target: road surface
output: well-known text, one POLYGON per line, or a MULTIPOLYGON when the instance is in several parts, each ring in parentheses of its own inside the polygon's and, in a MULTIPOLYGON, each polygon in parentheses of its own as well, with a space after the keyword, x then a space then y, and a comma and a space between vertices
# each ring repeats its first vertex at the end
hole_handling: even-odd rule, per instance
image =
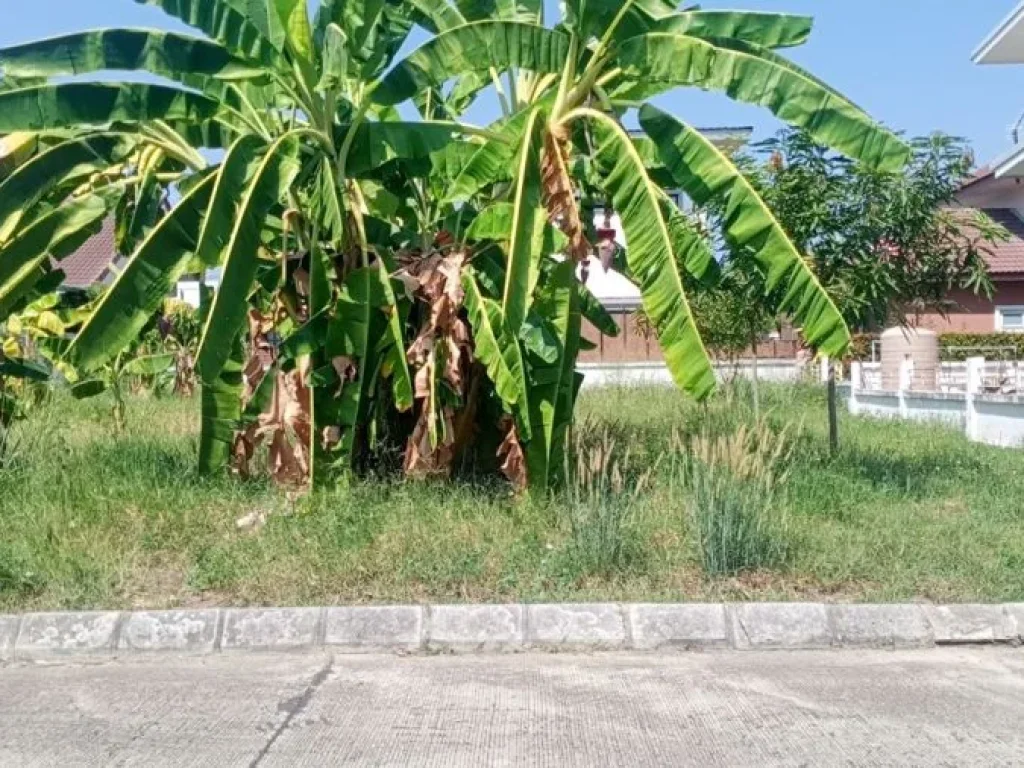
POLYGON ((961 649, 896 652, 840 651, 758 653, 439 656, 228 655, 0 667, 0 766, 303 766, 350 765, 438 766, 867 765, 1007 765, 1024 763, 1024 649, 961 649))

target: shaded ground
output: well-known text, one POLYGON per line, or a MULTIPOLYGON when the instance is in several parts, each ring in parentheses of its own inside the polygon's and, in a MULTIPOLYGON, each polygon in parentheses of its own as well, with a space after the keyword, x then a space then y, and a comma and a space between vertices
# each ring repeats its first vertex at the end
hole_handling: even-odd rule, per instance
POLYGON ((394 765, 494 766, 687 765, 1009 765, 1024 762, 1024 657, 1019 649, 913 651, 685 654, 664 656, 623 654, 436 657, 361 657, 236 655, 195 659, 167 658, 90 665, 0 667, 0 764, 20 766, 142 764, 175 766, 394 765))
POLYGON ((779 567, 722 578, 706 577, 699 567, 687 497, 674 473, 673 433, 727 432, 749 417, 745 392, 734 392, 705 409, 668 389, 611 389, 583 394, 580 433, 609 430, 637 473, 654 467, 652 479, 618 527, 597 540, 574 538, 565 497, 539 502, 516 501, 498 484, 427 485, 392 481, 351 486, 292 501, 260 481, 244 484, 228 478, 201 480, 194 475, 198 422, 198 402, 137 398, 129 404, 127 435, 114 437, 102 400, 81 403, 59 399, 17 427, 11 458, 0 473, 0 611, 110 607, 115 608, 245 604, 303 605, 381 601, 742 600, 756 599, 996 601, 1024 601, 1024 452, 974 445, 947 428, 843 418, 841 456, 828 458, 821 388, 768 388, 763 396, 770 421, 797 442, 784 494, 773 511, 791 556, 779 567), (247 516, 267 518, 258 531, 239 530, 235 521, 247 516), (613 566, 594 563, 608 549, 614 549, 613 566))

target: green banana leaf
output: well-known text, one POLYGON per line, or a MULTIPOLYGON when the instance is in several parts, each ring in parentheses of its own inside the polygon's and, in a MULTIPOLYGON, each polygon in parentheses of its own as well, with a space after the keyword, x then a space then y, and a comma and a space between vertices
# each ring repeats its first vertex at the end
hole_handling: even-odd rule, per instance
POLYGON ((202 95, 160 85, 137 83, 110 84, 92 83, 66 83, 55 85, 45 85, 0 93, 0 133, 29 130, 36 131, 93 126, 101 129, 117 121, 137 122, 159 120, 201 122, 212 118, 218 111, 218 103, 202 95))
POLYGON ((534 24, 543 24, 543 0, 457 0, 458 9, 465 18, 470 21, 480 21, 490 19, 496 19, 526 22, 534 24))
POLYGON ((663 217, 668 225, 676 253, 684 256, 683 268, 696 280, 703 283, 712 283, 718 278, 720 270, 711 248, 710 242, 704 242, 702 247, 694 242, 695 226, 683 213, 669 196, 659 189, 658 194, 658 203, 663 217))
POLYGON ((543 204, 541 170, 541 162, 544 146, 545 116, 538 108, 528 118, 517 163, 512 191, 512 210, 509 234, 508 257, 501 305, 505 321, 513 337, 517 337, 531 303, 531 298, 539 273, 539 263, 544 254, 541 250, 548 219, 543 204))
POLYGON ((558 355, 551 364, 536 358, 530 358, 529 406, 531 438, 525 450, 529 485, 535 492, 545 493, 562 477, 565 460, 565 444, 569 426, 572 422, 576 391, 575 368, 579 350, 581 328, 575 268, 572 262, 567 260, 560 263, 552 270, 539 293, 537 302, 538 314, 549 322, 558 355))
POLYGON ((473 274, 466 272, 463 276, 462 283, 465 293, 465 304, 475 340, 474 350, 477 358, 485 367, 498 395, 515 415, 522 440, 529 440, 531 436, 529 409, 527 404, 528 390, 526 379, 526 369, 517 337, 508 326, 500 306, 495 301, 484 296, 473 274))
POLYGON ((586 286, 581 284, 579 288, 579 304, 582 317, 591 323, 604 336, 612 338, 618 337, 620 333, 620 328, 614 319, 601 302, 586 286))
POLYGON ((387 316, 387 324, 382 341, 383 362, 387 363, 391 371, 392 385, 396 408, 401 412, 407 411, 414 406, 414 384, 408 365, 403 332, 403 320, 392 279, 382 267, 371 268, 373 306, 387 316))
MULTIPOLYGON (((0 324, 16 312, 20 312, 24 305, 34 297, 46 292, 56 290, 63 282, 66 276, 63 271, 53 269, 48 262, 44 261, 33 270, 23 271, 17 279, 6 284, 0 293, 0 324)), ((89 230, 85 230, 86 235, 68 238, 62 246, 73 252, 90 236, 89 230)))
MULTIPOLYGON (((245 353, 241 332, 232 340, 229 358, 217 378, 209 383, 201 383, 201 426, 199 442, 198 470, 201 475, 211 475, 226 468, 231 460, 235 437, 242 418, 242 406, 241 401, 244 384, 243 375, 245 353)), ((200 294, 200 315, 204 320, 208 317, 212 299, 211 290, 201 283, 200 294)), ((269 382, 273 378, 269 376, 264 380, 269 382)))
POLYGON ((171 368, 175 361, 175 355, 171 354, 158 354, 138 357, 133 359, 126 364, 123 369, 124 374, 132 376, 154 376, 162 373, 171 368))
POLYGON ((26 275, 37 273, 40 266, 52 257, 58 260, 64 257, 91 235, 97 232, 109 209, 107 200, 97 195, 90 195, 66 203, 41 216, 19 231, 0 250, 0 301, 5 301, 9 291, 19 284, 26 275))
POLYGON ((135 339, 186 270, 196 248, 196 237, 216 179, 216 175, 208 175, 183 198, 160 222, 140 245, 101 300, 72 343, 67 353, 70 362, 84 372, 94 371, 111 359, 135 339))
MULTIPOLYGON (((466 229, 465 238, 471 241, 485 241, 508 242, 512 231, 515 208, 513 204, 508 202, 498 202, 490 205, 478 214, 466 229)), ((562 253, 568 246, 568 239, 560 230, 545 220, 543 234, 538 246, 538 252, 543 255, 562 253)), ((536 283, 535 275, 531 285, 536 283)))
POLYGON ((41 382, 50 380, 51 372, 47 367, 36 361, 22 359, 0 358, 0 377, 4 377, 41 382))
POLYGON ((338 426, 341 430, 341 441, 332 451, 331 464, 336 467, 351 468, 356 458, 354 452, 358 442, 358 433, 366 426, 382 362, 381 341, 386 332, 386 315, 377 305, 373 295, 379 290, 380 283, 375 268, 361 267, 351 272, 342 287, 335 314, 328 328, 326 344, 327 355, 330 360, 345 358, 355 366, 354 379, 340 381, 340 394, 332 390, 330 398, 321 398, 316 407, 318 415, 322 418, 318 426, 338 426))
POLYGON ((450 79, 471 72, 495 68, 501 70, 511 67, 521 67, 535 72, 556 73, 562 70, 569 54, 570 36, 562 32, 526 23, 503 21, 484 21, 467 24, 442 33, 429 41, 394 67, 375 87, 372 94, 373 103, 384 105, 398 104, 429 88, 440 88, 450 79))
POLYGON ((648 104, 640 112, 640 124, 657 146, 666 165, 680 187, 700 206, 714 204, 722 213, 722 228, 729 244, 736 251, 748 251, 764 271, 769 292, 782 292, 782 310, 790 313, 800 324, 807 343, 829 356, 840 357, 851 341, 848 329, 839 310, 772 212, 746 178, 724 154, 694 128, 648 104))
POLYGON ((145 29, 101 29, 56 37, 11 47, 0 49, 0 67, 7 73, 17 76, 46 78, 67 75, 81 75, 105 70, 144 71, 177 81, 182 75, 232 79, 256 78, 265 74, 265 69, 235 58, 219 44, 200 38, 173 32, 145 29))
POLYGON ((467 20, 457 8, 445 0, 407 0, 408 5, 413 9, 412 17, 414 21, 428 31, 434 34, 440 33, 466 24, 467 20))
POLYGON ((799 46, 807 42, 813 27, 813 17, 774 13, 763 13, 739 11, 713 11, 697 10, 672 14, 653 21, 648 31, 655 32, 709 38, 734 39, 751 43, 768 48, 779 48, 799 46))
MULTIPOLYGON (((16 132, 0 138, 0 182, 22 164, 34 156, 41 147, 40 134, 33 132, 16 132)), ((0 85, 0 91, 4 90, 0 85)))
POLYGON ((443 201, 447 204, 455 204, 468 201, 483 188, 498 181, 511 180, 516 166, 516 157, 522 146, 522 137, 535 108, 548 108, 552 99, 543 99, 534 106, 528 107, 491 127, 493 138, 484 141, 472 155, 464 160, 458 173, 451 179, 443 201))
POLYGON ((243 195, 225 252, 222 282, 215 295, 203 332, 197 357, 197 371, 206 383, 215 380, 230 356, 231 344, 245 321, 247 300, 256 276, 261 233, 266 215, 285 195, 301 168, 299 159, 301 131, 293 131, 278 139, 268 150, 248 187, 237 191, 243 195))
POLYGON ((220 265, 234 227, 237 222, 238 210, 241 203, 241 191, 247 188, 261 161, 261 152, 267 147, 260 137, 248 134, 235 142, 227 152, 216 175, 216 180, 202 224, 195 253, 198 262, 210 268, 220 265))
POLYGON ((125 134, 96 134, 60 143, 27 160, 9 175, 0 185, 0 244, 6 242, 19 224, 35 205, 55 187, 70 180, 75 182, 122 160, 136 144, 136 140, 125 134))
POLYGON ((108 387, 107 383, 100 379, 87 379, 73 384, 70 389, 71 394, 75 399, 82 400, 89 399, 100 395, 107 391, 108 387))
POLYGON ((876 123, 864 112, 797 68, 783 65, 784 59, 764 49, 731 41, 728 46, 688 36, 653 33, 626 40, 616 48, 614 62, 621 69, 624 85, 611 88, 612 98, 645 98, 677 86, 696 86, 706 90, 721 90, 735 100, 764 106, 781 119, 806 131, 818 141, 856 159, 883 170, 896 170, 904 166, 910 155, 910 148, 896 136, 876 123))
POLYGON ((614 119, 595 110, 583 108, 570 113, 566 120, 583 120, 595 135, 597 148, 595 154, 603 170, 601 182, 621 218, 626 241, 628 262, 632 278, 640 287, 645 311, 656 332, 668 368, 678 386, 698 399, 703 399, 715 389, 716 381, 714 370, 691 313, 679 267, 691 257, 688 251, 707 247, 697 233, 671 230, 663 214, 660 191, 647 175, 643 162, 628 135, 614 119))
POLYGON ((248 17, 247 0, 135 0, 138 3, 157 7, 192 27, 199 29, 212 39, 218 41, 238 57, 270 66, 280 63, 281 46, 274 46, 269 39, 269 29, 266 34, 248 17))
POLYGON ((453 141, 453 137, 465 132, 465 128, 457 123, 442 121, 425 121, 419 122, 386 121, 382 122, 365 122, 357 126, 345 166, 346 175, 359 176, 378 169, 386 163, 396 160, 429 160, 433 154, 442 150, 453 141))
POLYGON ((268 18, 272 43, 279 43, 277 47, 286 49, 310 65, 315 58, 315 49, 309 16, 307 0, 266 0, 268 7, 268 18))
POLYGON ((151 169, 145 172, 140 182, 129 189, 121 198, 114 213, 114 245, 117 253, 133 253, 147 232, 153 228, 162 214, 161 208, 164 202, 166 190, 159 181, 155 170, 151 169))

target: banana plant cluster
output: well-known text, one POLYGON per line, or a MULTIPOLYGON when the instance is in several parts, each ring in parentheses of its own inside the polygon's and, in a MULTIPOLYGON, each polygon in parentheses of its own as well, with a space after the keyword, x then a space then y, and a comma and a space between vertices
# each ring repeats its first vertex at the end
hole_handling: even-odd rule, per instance
POLYGON ((696 205, 716 207, 730 250, 751 258, 813 348, 837 355, 850 341, 841 315, 777 220, 729 158, 689 124, 647 102, 683 86, 711 90, 763 107, 837 151, 882 168, 898 168, 908 158, 908 147, 842 95, 778 52, 806 41, 812 24, 806 17, 677 7, 667 0, 566 0, 562 18, 548 25, 541 0, 322 0, 312 15, 305 0, 135 0, 173 15, 198 33, 105 28, 0 50, 0 131, 8 148, 0 165, 0 317, 59 279, 59 261, 111 214, 129 258, 65 351, 65 359, 84 379, 117 356, 137 336, 181 276, 221 269, 220 286, 204 293, 204 326, 195 364, 202 383, 201 467, 208 471, 231 464, 243 472, 266 443, 273 476, 293 484, 382 465, 396 449, 408 475, 446 475, 467 464, 499 467, 516 486, 545 490, 558 481, 581 376, 577 369, 584 319, 611 336, 618 330, 582 280, 598 250, 637 285, 672 376, 682 389, 701 399, 714 390, 714 372, 691 313, 686 288, 713 278, 720 256, 666 192, 682 189, 696 205), (626 242, 611 259, 592 229, 593 208, 610 205, 620 215, 626 242), (502 115, 485 128, 467 123, 465 113, 478 98, 496 97, 502 115), (161 82, 98 82, 86 76, 111 70, 148 72, 161 82), (414 32, 426 41, 403 59, 397 57, 414 32), (636 113, 641 132, 624 128, 636 113))

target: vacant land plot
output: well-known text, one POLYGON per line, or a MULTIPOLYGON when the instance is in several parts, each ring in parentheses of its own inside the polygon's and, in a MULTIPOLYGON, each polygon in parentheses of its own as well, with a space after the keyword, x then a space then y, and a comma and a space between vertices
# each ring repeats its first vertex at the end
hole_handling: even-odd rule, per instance
POLYGON ((777 388, 762 393, 768 420, 776 434, 784 430, 793 452, 770 510, 773 547, 765 565, 712 576, 700 551, 699 519, 714 521, 718 509, 695 509, 693 492, 679 480, 679 460, 687 437, 703 432, 727 435, 751 420, 745 392, 734 390, 705 407, 667 389, 609 389, 584 393, 578 433, 614 441, 627 479, 595 493, 574 491, 545 500, 515 500, 501 484, 464 481, 441 485, 377 479, 293 500, 263 482, 197 479, 194 470, 198 424, 198 400, 137 398, 129 403, 127 433, 115 437, 102 402, 80 403, 59 397, 15 428, 6 466, 0 470, 0 610, 403 601, 805 599, 828 600, 1024 600, 1024 453, 971 444, 950 429, 843 417, 841 454, 833 460, 827 452, 824 397, 819 388, 777 388), (651 474, 637 489, 637 475, 651 474))

